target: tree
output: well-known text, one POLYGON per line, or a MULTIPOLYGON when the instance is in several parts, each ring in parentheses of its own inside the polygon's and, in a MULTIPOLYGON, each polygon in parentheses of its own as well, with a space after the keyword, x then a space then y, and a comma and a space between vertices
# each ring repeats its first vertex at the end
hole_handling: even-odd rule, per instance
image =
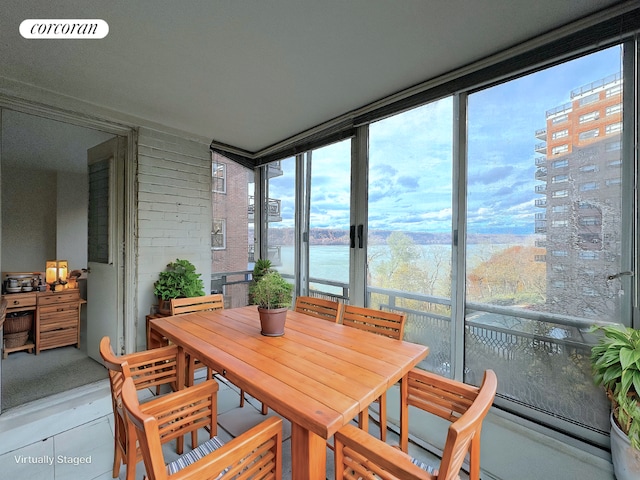
POLYGON ((467 282, 468 298, 471 300, 511 305, 523 303, 544 303, 545 299, 546 271, 546 264, 535 260, 535 255, 543 255, 545 251, 543 248, 527 246, 513 246, 493 255, 489 260, 481 263, 467 275, 467 282))

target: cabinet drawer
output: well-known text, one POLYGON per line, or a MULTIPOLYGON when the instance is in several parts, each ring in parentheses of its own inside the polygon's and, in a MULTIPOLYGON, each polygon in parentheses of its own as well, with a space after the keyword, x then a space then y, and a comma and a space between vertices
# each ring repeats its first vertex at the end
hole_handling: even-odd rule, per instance
POLYGON ((71 315, 61 315, 53 317, 44 319, 40 318, 40 332, 52 331, 53 330, 68 328, 72 328, 76 329, 78 325, 78 320, 77 316, 71 315))
POLYGON ((56 304, 68 302, 78 302, 80 298, 79 295, 79 290, 75 289, 63 292, 40 293, 38 296, 38 304, 39 306, 56 304))
POLYGON ((41 319, 46 318, 60 314, 70 314, 72 313, 78 315, 79 307, 77 303, 69 303, 65 304, 60 304, 47 306, 43 307, 39 307, 38 311, 41 319))
POLYGON ((36 303, 36 293, 26 293, 22 294, 18 293, 16 294, 5 295, 3 296, 7 301, 7 308, 10 312, 12 308, 13 309, 17 309, 27 307, 35 307, 36 303))
POLYGON ((40 349, 44 349, 57 347, 67 345, 75 344, 78 342, 77 333, 77 329, 63 329, 49 332, 42 332, 40 339, 40 349))

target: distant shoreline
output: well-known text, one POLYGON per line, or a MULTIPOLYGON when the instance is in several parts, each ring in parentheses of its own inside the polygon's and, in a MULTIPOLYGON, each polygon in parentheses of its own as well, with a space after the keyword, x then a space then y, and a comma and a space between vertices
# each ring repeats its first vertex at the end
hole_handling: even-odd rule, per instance
MULTIPOLYGON (((534 234, 491 233, 489 234, 470 234, 467 238, 467 244, 531 244, 542 236, 534 234)), ((349 229, 326 229, 312 228, 309 233, 309 245, 350 245, 349 229)), ((411 238, 416 245, 451 245, 451 233, 438 233, 410 232, 400 232, 411 238)), ((272 245, 290 246, 295 244, 295 230, 289 227, 279 228, 271 226, 269 230, 269 238, 272 245)), ((396 232, 392 230, 370 230, 368 236, 368 245, 384 245, 391 234, 396 232)))

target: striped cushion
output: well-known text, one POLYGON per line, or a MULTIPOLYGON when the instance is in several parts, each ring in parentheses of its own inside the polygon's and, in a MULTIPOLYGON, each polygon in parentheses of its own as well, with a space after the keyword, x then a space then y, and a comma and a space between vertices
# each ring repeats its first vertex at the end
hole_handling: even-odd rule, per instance
POLYGON ((167 465, 167 473, 171 475, 176 473, 189 465, 194 463, 224 445, 223 441, 216 436, 211 439, 201 444, 194 449, 184 454, 174 461, 167 465))
POLYGON ((431 475, 435 475, 436 470, 437 469, 432 466, 428 464, 426 464, 419 460, 415 458, 412 458, 412 463, 422 469, 426 471, 431 475))

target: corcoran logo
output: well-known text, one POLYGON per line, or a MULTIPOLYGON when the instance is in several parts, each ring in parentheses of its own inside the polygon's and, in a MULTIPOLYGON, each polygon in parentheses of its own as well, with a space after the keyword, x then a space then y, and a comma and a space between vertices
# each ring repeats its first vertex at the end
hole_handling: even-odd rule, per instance
POLYGON ((23 38, 30 39, 101 39, 107 36, 109 32, 109 26, 104 20, 98 19, 26 19, 20 24, 19 31, 23 38))

